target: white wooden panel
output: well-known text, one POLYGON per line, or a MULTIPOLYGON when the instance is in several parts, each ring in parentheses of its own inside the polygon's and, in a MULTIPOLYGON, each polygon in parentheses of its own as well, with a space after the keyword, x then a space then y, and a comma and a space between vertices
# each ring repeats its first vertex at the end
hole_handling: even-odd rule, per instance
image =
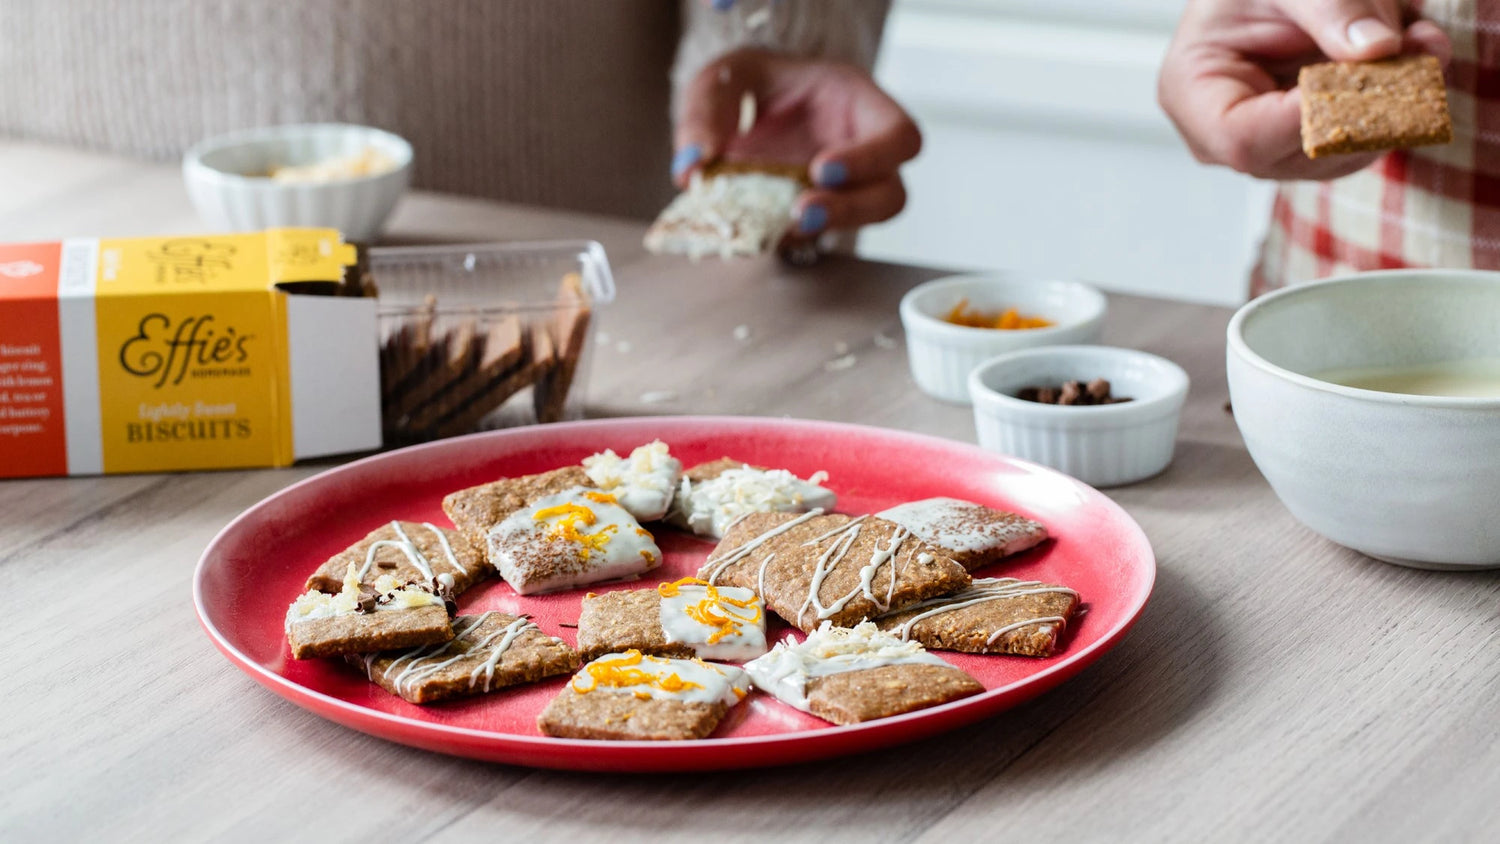
POLYGON ((1156 67, 1169 39, 1179 0, 1033 2, 1029 0, 897 0, 876 77, 919 119, 926 139, 923 155, 905 171, 911 199, 906 212, 893 222, 866 230, 858 248, 865 257, 967 268, 1003 268, 1087 280, 1113 290, 1225 304, 1244 300, 1247 273, 1267 215, 1269 187, 1220 168, 1196 164, 1155 102, 1156 67), (1092 4, 1107 12, 1093 19, 1082 12, 1092 4))

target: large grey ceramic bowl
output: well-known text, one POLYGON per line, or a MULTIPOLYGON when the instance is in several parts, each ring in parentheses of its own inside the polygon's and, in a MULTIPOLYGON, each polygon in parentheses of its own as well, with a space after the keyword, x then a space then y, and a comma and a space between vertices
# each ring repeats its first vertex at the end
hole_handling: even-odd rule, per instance
POLYGON ((1338 543, 1385 561, 1422 568, 1461 569, 1500 567, 1500 398, 1429 397, 1351 388, 1312 377, 1332 369, 1418 365, 1456 359, 1500 357, 1500 272, 1412 270, 1368 273, 1278 291, 1242 307, 1228 327, 1227 371, 1234 415, 1252 457, 1285 506, 1307 526, 1338 543))

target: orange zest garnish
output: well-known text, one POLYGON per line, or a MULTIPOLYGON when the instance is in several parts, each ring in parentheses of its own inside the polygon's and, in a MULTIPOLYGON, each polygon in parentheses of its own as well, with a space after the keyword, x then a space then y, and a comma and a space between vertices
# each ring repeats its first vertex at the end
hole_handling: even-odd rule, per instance
POLYGON ((533 517, 537 522, 557 518, 556 522, 550 525, 546 533, 547 539, 570 541, 580 545, 579 554, 581 559, 587 560, 593 552, 601 552, 617 529, 617 525, 607 525, 593 534, 585 534, 578 527, 594 525, 597 519, 593 511, 584 506, 572 503, 565 503, 542 509, 536 512, 533 517))
POLYGON ((712 584, 694 577, 687 577, 671 583, 662 583, 657 588, 660 595, 665 598, 676 597, 684 585, 705 587, 705 598, 697 603, 688 605, 683 612, 694 621, 714 629, 707 639, 709 644, 714 644, 731 635, 739 635, 744 623, 759 624, 762 618, 762 610, 756 597, 743 600, 726 597, 712 584), (746 615, 735 610, 749 610, 750 614, 746 615))
MULTIPOLYGON (((684 680, 675 672, 659 674, 637 667, 646 659, 638 649, 630 649, 614 659, 602 658, 588 664, 584 669, 593 682, 587 687, 580 687, 576 675, 572 683, 574 690, 580 694, 590 692, 602 685, 613 688, 628 688, 636 686, 647 686, 671 693, 676 693, 703 687, 699 684, 684 680)), ((648 692, 641 690, 632 693, 637 697, 643 699, 650 696, 648 692)), ((661 662, 653 658, 652 662, 661 662)))
POLYGON ((968 300, 963 299, 949 311, 944 320, 950 323, 967 327, 1015 330, 1051 327, 1055 323, 1042 317, 1022 315, 1014 308, 1009 308, 998 314, 993 314, 975 310, 970 310, 968 300))
POLYGON ((585 491, 583 496, 597 503, 610 504, 617 504, 618 500, 614 495, 607 493, 592 491, 585 491))

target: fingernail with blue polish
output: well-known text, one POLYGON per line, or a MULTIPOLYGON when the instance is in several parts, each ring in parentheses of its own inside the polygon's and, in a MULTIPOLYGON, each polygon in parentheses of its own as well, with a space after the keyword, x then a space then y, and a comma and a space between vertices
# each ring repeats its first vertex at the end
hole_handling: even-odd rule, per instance
POLYGON ((798 227, 801 234, 814 234, 820 232, 828 225, 828 214, 826 208, 817 204, 808 204, 801 212, 798 227))
POLYGON ((721 12, 728 11, 734 4, 736 0, 713 0, 712 4, 714 9, 721 12))
POLYGON ((702 150, 698 144, 690 144, 675 152, 671 165, 671 171, 674 178, 678 177, 690 169, 702 159, 702 150))
POLYGON ((816 180, 819 186, 831 188, 838 187, 844 184, 849 176, 846 165, 841 162, 832 161, 823 163, 818 169, 816 180))

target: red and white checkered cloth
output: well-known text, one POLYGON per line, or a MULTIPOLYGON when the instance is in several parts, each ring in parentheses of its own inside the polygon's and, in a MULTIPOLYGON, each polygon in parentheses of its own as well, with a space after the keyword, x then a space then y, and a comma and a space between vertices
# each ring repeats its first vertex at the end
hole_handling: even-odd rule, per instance
POLYGON ((1448 100, 1453 122, 1453 143, 1389 153, 1361 172, 1332 182, 1288 182, 1279 184, 1269 227, 1251 282, 1252 297, 1290 284, 1357 271, 1411 267, 1500 269, 1500 0, 1428 0, 1408 5, 1444 29, 1453 43, 1453 59, 1447 70, 1448 100))

